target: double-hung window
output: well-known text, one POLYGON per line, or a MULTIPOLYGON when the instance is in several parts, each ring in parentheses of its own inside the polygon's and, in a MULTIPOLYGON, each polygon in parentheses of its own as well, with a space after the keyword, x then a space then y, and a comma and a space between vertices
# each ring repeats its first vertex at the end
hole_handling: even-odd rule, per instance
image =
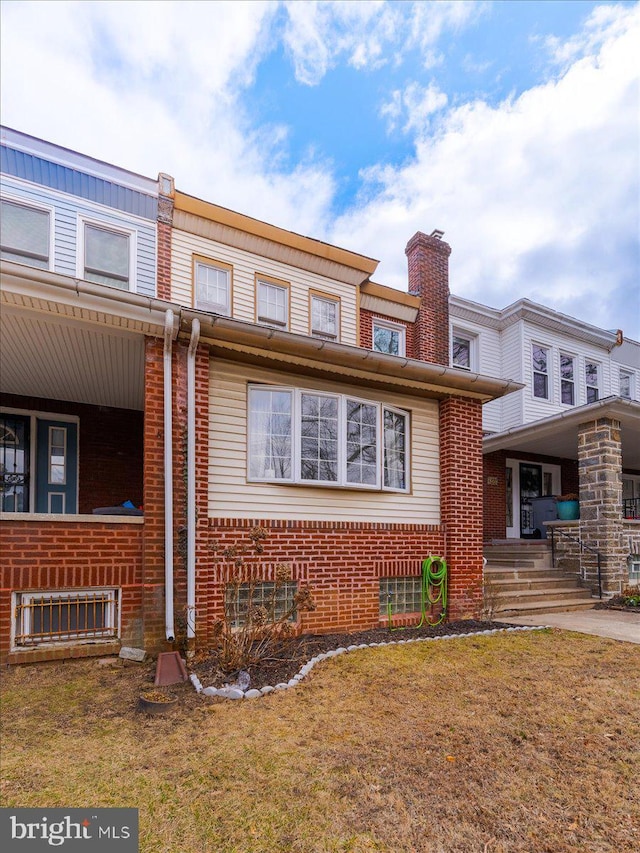
POLYGON ((408 489, 408 455, 409 413, 376 402, 343 395, 297 389, 250 386, 248 398, 248 475, 250 480, 404 491, 408 489))
POLYGON ((586 399, 587 403, 592 403, 598 401, 600 396, 600 372, 598 363, 590 361, 585 361, 585 372, 586 394, 586 399))
POLYGON ((384 320, 374 319, 372 325, 372 347, 374 351, 404 357, 406 353, 406 329, 404 325, 389 322, 384 320))
POLYGON ((130 290, 131 272, 131 245, 132 237, 131 233, 115 230, 96 224, 85 222, 83 237, 83 267, 82 276, 86 280, 104 284, 126 290, 130 290))
POLYGON ((231 267, 217 263, 195 260, 194 273, 195 286, 194 291, 194 302, 197 309, 227 316, 231 315, 231 267))
POLYGON ((459 368, 466 370, 473 370, 473 338, 469 335, 454 330, 452 337, 452 347, 451 358, 453 366, 459 368))
POLYGON ((15 261, 39 268, 49 269, 50 261, 51 213, 47 210, 32 207, 4 199, 2 198, 0 216, 0 233, 1 255, 3 260, 15 261))
POLYGON ((549 350, 546 348, 537 344, 533 344, 532 349, 533 390, 534 398, 545 399, 549 400, 549 350))
POLYGON ((287 330, 289 310, 288 306, 289 294, 289 289, 287 285, 257 278, 257 322, 287 330))
POLYGON ((575 360, 573 356, 564 353, 560 353, 560 374, 561 396, 561 402, 566 405, 575 405, 575 360))
POLYGON ((634 383, 635 375, 630 371, 621 369, 619 375, 619 395, 624 398, 629 399, 634 399, 634 383))
POLYGON ((340 336, 340 304, 339 300, 327 296, 311 294, 311 335, 333 341, 338 341, 340 336))

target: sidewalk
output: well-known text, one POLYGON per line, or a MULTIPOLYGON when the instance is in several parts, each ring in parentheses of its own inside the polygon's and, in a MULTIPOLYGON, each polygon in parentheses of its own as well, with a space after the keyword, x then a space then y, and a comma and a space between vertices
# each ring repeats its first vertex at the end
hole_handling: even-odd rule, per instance
POLYGON ((606 609, 604 610, 583 610, 566 612, 541 614, 511 618, 499 618, 501 622, 523 626, 546 626, 618 640, 640 644, 640 614, 606 609))

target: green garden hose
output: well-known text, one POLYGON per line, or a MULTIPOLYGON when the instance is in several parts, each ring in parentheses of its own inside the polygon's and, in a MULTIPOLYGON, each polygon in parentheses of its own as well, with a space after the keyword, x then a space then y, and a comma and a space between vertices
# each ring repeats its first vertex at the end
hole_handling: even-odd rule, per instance
MULTIPOLYGON (((422 562, 421 591, 421 617, 419 622, 415 627, 419 628, 426 624, 432 626, 440 625, 446 617, 447 605, 447 563, 443 557, 430 556, 422 562), (438 619, 432 623, 427 616, 427 605, 431 606, 438 603, 442 604, 438 619)), ((392 622, 392 605, 390 597, 387 604, 387 610, 390 630, 398 630, 401 628, 394 628, 392 622)))

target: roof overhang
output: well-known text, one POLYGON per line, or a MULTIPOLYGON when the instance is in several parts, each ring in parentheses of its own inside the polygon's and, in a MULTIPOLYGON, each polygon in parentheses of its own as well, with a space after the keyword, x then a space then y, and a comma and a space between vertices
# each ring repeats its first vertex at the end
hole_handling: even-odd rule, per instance
POLYGON ((418 314, 421 300, 419 296, 378 284, 368 280, 360 287, 360 305, 362 309, 411 323, 416 321, 418 314))
POLYGON ((640 470, 640 402, 618 397, 609 397, 597 402, 572 409, 526 425, 520 426, 503 432, 485 436, 483 440, 483 452, 486 454, 502 450, 578 460, 578 431, 579 425, 603 418, 619 419, 621 426, 623 464, 626 469, 640 470))
POLYGON ((406 358, 392 356, 361 348, 296 334, 214 315, 184 309, 181 313, 181 330, 185 335, 189 333, 192 318, 197 316, 201 324, 201 339, 209 344, 214 355, 236 360, 271 365, 276 369, 369 385, 439 399, 453 395, 479 400, 484 403, 522 388, 521 384, 406 358))
POLYGON ((219 206, 176 191, 174 201, 173 227, 246 251, 312 272, 354 285, 358 285, 367 280, 377 267, 379 261, 324 242, 298 234, 219 206))

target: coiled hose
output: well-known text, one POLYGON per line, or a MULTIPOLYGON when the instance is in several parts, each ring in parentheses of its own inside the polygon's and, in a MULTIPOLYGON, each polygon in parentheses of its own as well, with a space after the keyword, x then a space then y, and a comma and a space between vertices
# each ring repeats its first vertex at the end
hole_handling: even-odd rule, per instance
MULTIPOLYGON (((430 556, 422 561, 421 588, 421 617, 419 622, 415 627, 419 628, 426 624, 432 626, 440 625, 446 619, 447 605, 447 564, 445 558, 434 556, 430 556), (438 603, 442 606, 437 621, 431 622, 427 615, 427 606, 431 607, 438 603)), ((390 630, 399 630, 399 628, 394 628, 392 622, 392 605, 390 596, 387 605, 387 611, 390 630)))

